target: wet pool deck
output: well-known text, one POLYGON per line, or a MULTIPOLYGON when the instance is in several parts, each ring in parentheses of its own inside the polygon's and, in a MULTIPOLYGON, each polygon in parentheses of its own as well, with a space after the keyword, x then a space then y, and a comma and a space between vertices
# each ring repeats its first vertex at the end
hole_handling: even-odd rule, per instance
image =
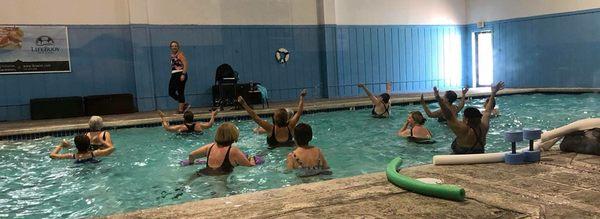
MULTIPOLYGON (((6 136, 63 131, 84 129, 88 128, 88 123, 89 117, 77 117, 73 118, 17 121, 0 122, 0 139, 6 136)), ((126 114, 112 115, 103 116, 105 127, 111 128, 146 124, 159 123, 160 119, 155 111, 126 114)), ((332 109, 349 107, 371 105, 371 101, 366 97, 358 98, 330 99, 317 99, 307 100, 305 104, 305 110, 313 110, 332 109)), ((520 89, 507 89, 500 92, 499 95, 543 92, 548 93, 556 92, 563 93, 600 92, 600 88, 524 88, 520 89)), ((261 105, 253 105, 258 114, 267 114, 272 112, 272 109, 286 107, 292 107, 294 110, 297 106, 297 100, 294 101, 274 103, 268 108, 263 109, 261 105)), ((406 103, 419 101, 421 94, 397 94, 399 95, 392 95, 392 103, 406 103)), ((223 112, 219 113, 218 118, 224 117, 247 116, 246 112, 242 110, 233 110, 228 107, 223 112)), ((191 108, 195 114, 197 119, 205 119, 210 118, 209 110, 213 107, 191 108)), ((489 88, 480 88, 478 89, 471 89, 467 95, 469 97, 480 97, 489 95, 489 88)), ((174 111, 164 111, 169 115, 169 119, 173 121, 182 121, 182 115, 173 115, 174 111)), ((426 93, 425 99, 429 101, 434 99, 432 93, 426 93)), ((461 91, 456 91, 459 95, 461 91)))
POLYGON ((458 202, 428 197, 405 191, 388 182, 383 172, 362 175, 257 192, 212 199, 190 202, 182 204, 149 209, 111 216, 108 218, 600 218, 600 156, 586 155, 551 151, 544 153, 541 163, 524 165, 488 164, 445 166, 424 165, 402 169, 401 173, 416 178, 432 177, 440 179, 447 183, 459 185, 466 190, 466 201, 458 202))

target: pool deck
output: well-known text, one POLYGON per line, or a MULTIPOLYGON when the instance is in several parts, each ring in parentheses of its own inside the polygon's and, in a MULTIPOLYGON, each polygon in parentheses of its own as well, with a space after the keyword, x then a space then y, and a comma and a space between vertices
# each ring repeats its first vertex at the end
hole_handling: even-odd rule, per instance
MULTIPOLYGON (((84 129, 88 128, 88 121, 89 117, 77 117, 73 118, 56 119, 38 120, 32 120, 0 122, 0 140, 7 136, 22 135, 36 133, 42 133, 84 129)), ((105 127, 112 128, 123 127, 155 123, 159 123, 160 119, 155 111, 126 114, 112 115, 103 116, 105 127)), ((332 99, 317 99, 307 100, 305 104, 305 110, 309 111, 314 110, 332 109, 359 106, 364 106, 371 105, 370 100, 366 97, 360 97, 356 98, 332 99)), ((499 95, 511 94, 534 93, 540 92, 545 93, 569 93, 592 92, 600 92, 600 88, 524 88, 520 89, 506 89, 500 92, 499 95)), ((269 108, 263 109, 261 105, 254 105, 255 109, 258 114, 268 114, 272 112, 272 109, 286 107, 297 108, 297 101, 272 103, 269 108)), ((420 98, 420 94, 400 94, 392 95, 392 103, 402 103, 417 102, 420 98)), ((232 110, 228 107, 216 117, 221 118, 226 117, 247 116, 246 112, 242 110, 232 110)), ((191 108, 196 115, 196 119, 206 119, 210 118, 209 110, 212 107, 191 108)), ((489 88, 475 88, 469 90, 468 97, 480 97, 489 95, 489 88)), ((170 115, 169 119, 173 121, 182 121, 182 115, 172 115, 173 111, 164 111, 170 115)), ((434 100, 433 93, 426 93, 425 98, 428 101, 434 100)), ((456 91, 459 95, 461 91, 456 91)))
POLYGON ((462 202, 449 201, 420 195, 406 191, 389 183, 382 172, 330 180, 219 198, 197 201, 109 216, 108 218, 600 218, 600 156, 551 151, 544 153, 541 163, 527 165, 487 164, 444 166, 424 165, 402 169, 401 173, 416 178, 428 177, 441 179, 445 183, 456 184, 466 189, 466 200, 462 202))

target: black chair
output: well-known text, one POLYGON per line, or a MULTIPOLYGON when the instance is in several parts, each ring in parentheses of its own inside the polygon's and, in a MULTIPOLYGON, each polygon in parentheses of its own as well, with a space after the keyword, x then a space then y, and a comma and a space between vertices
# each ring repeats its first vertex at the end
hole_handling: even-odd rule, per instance
POLYGON ((237 106, 236 101, 238 95, 237 92, 238 73, 234 71, 232 67, 228 64, 222 64, 216 69, 215 80, 215 85, 218 89, 218 100, 213 99, 213 106, 217 106, 221 108, 221 109, 225 106, 237 106))

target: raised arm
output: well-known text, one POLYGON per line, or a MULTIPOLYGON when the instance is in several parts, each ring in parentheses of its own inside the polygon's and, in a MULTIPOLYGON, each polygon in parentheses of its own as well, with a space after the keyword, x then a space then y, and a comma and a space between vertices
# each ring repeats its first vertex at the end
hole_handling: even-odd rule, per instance
POLYGON ((67 141, 63 139, 61 143, 55 147, 55 149, 49 154, 50 158, 55 159, 71 159, 73 158, 73 154, 71 153, 60 154, 60 151, 64 148, 68 148, 72 146, 67 142, 67 141))
POLYGON ((466 131, 468 131, 468 127, 461 122, 460 123, 453 112, 450 107, 450 103, 444 98, 440 98, 439 91, 436 86, 435 88, 434 86, 434 94, 437 101, 441 109, 441 111, 444 117, 447 121, 448 126, 449 126, 454 133, 458 135, 463 133, 466 131))
POLYGON ((466 87, 462 89, 462 93, 461 100, 458 106, 457 107, 457 113, 461 111, 464 107, 466 102, 466 95, 469 89, 466 87))
POLYGON ((362 88, 368 96, 374 105, 376 105, 379 101, 365 86, 364 84, 360 83, 356 86, 360 87, 358 88, 362 88))
POLYGON ((161 118, 163 128, 167 131, 172 132, 178 132, 179 130, 178 128, 174 126, 170 126, 169 122, 166 118, 166 116, 162 111, 158 110, 158 113, 161 118))
POLYGON ((209 121, 210 122, 203 123, 199 123, 199 125, 201 128, 202 129, 207 129, 212 127, 215 121, 215 118, 218 113, 220 110, 218 109, 216 110, 211 112, 211 117, 209 121))
POLYGON ((428 116, 428 117, 433 118, 438 118, 442 116, 442 114, 440 110, 434 111, 435 112, 430 111, 430 110, 427 103, 426 103, 424 99, 423 94, 421 94, 421 97, 420 102, 424 110, 428 116))
POLYGON ((238 99, 239 104, 246 110, 251 118, 260 126, 264 129, 267 130, 271 130, 273 126, 268 122, 260 118, 247 104, 242 96, 239 96, 238 99))
POLYGON ((303 112, 304 104, 304 97, 305 97, 307 93, 307 89, 303 89, 300 94, 298 106, 298 110, 297 111, 294 115, 289 121, 289 126, 293 127, 291 128, 295 127, 299 120, 303 112))
POLYGON ((505 82, 501 81, 496 84, 496 85, 491 87, 491 94, 489 98, 489 104, 486 105, 481 122, 487 127, 489 127, 489 122, 491 115, 492 112, 496 104, 495 101, 495 97, 498 91, 504 89, 504 83, 505 82))

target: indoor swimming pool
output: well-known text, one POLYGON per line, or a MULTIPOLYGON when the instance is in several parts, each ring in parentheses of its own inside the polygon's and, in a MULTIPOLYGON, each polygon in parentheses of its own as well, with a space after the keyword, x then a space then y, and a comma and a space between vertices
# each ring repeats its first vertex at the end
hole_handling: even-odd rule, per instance
MULTIPOLYGON (((304 114, 300 121, 309 124, 313 127, 314 136, 312 144, 322 149, 334 175, 298 179, 293 172, 285 172, 285 157, 293 148, 267 149, 265 135, 253 134, 252 129, 257 126, 252 120, 234 121, 240 130, 240 140, 237 144, 245 153, 262 155, 267 162, 254 168, 237 167, 232 175, 221 177, 200 177, 192 181, 187 179, 202 166, 180 167, 179 161, 186 158, 189 152, 212 141, 216 128, 220 122, 202 135, 178 135, 166 132, 161 127, 116 129, 111 132, 116 151, 97 164, 76 165, 70 160, 52 160, 48 157, 49 151, 63 138, 49 137, 24 141, 0 141, 0 217, 57 218, 75 218, 105 215, 202 199, 206 199, 275 188, 285 187, 297 184, 383 171, 388 161, 399 156, 403 158, 406 166, 430 163, 433 155, 450 153, 450 145, 454 136, 446 126, 430 118, 425 124, 431 131, 437 143, 424 145, 409 142, 396 136, 409 111, 422 110, 420 104, 393 105, 390 119, 377 119, 369 117, 371 108, 304 114)), ((502 115, 492 119, 485 152, 505 151, 511 146, 503 140, 503 132, 508 130, 534 127, 546 130, 580 119, 600 116, 600 95, 596 93, 579 94, 539 94, 500 96, 496 101, 502 115)), ((466 104, 482 108, 484 99, 472 99, 466 104)), ((437 108, 437 103, 431 103, 430 108, 437 108)))

